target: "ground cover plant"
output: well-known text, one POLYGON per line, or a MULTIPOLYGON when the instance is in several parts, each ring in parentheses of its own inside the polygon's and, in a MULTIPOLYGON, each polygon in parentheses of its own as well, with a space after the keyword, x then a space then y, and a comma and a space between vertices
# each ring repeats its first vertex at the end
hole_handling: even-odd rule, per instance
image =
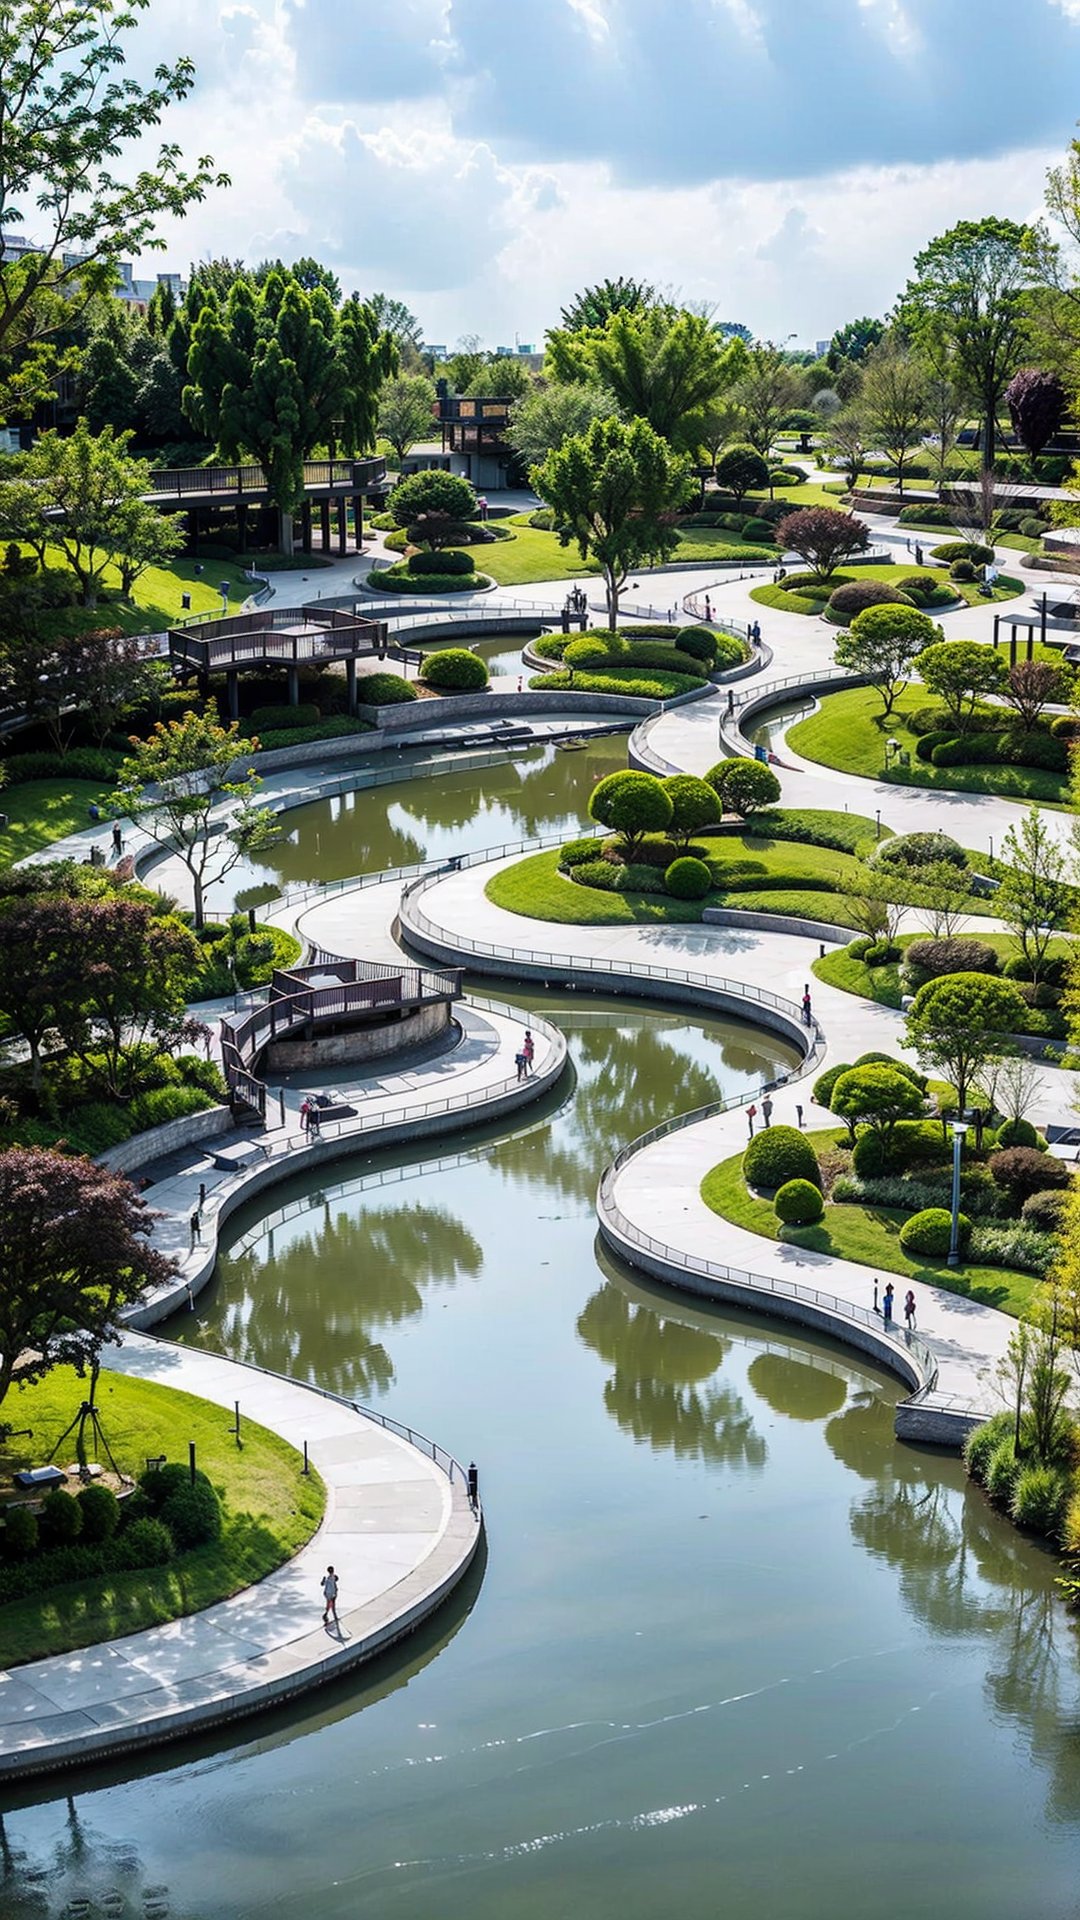
MULTIPOLYGON (((105 1435, 120 1468, 143 1479, 143 1490, 124 1500, 117 1515, 98 1496, 61 1494, 65 1509, 57 1516, 43 1508, 34 1533, 24 1520, 12 1523, 12 1472, 27 1464, 40 1464, 78 1411, 88 1383, 63 1366, 32 1386, 16 1390, 4 1407, 14 1425, 34 1427, 31 1453, 24 1437, 14 1435, 0 1445, 0 1611, 0 1641, 8 1665, 121 1636, 199 1610, 260 1579, 299 1550, 314 1532, 325 1506, 325 1488, 316 1472, 303 1476, 301 1456, 279 1436, 245 1418, 239 1446, 225 1409, 163 1385, 105 1371, 99 1378, 96 1401, 105 1435), (146 1459, 163 1454, 171 1467, 171 1482, 146 1485, 146 1459), (184 1494, 189 1441, 195 1440, 200 1481, 193 1501, 184 1494), (106 1508, 105 1517, 89 1518, 86 1503, 106 1508), (85 1509, 73 1521, 68 1506, 85 1509)), ((71 1441, 62 1463, 74 1457, 71 1441)))

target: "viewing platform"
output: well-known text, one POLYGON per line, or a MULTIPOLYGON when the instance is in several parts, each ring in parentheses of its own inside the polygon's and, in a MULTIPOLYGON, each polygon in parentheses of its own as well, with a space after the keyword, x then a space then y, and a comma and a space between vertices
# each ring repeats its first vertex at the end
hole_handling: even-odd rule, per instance
POLYGON ((211 673, 226 674, 230 719, 239 718, 238 673, 283 666, 287 669, 289 705, 299 705, 299 666, 345 663, 349 713, 356 713, 356 661, 363 657, 385 659, 388 642, 387 622, 365 618, 325 606, 311 605, 298 608, 258 609, 249 613, 210 619, 197 626, 171 629, 168 635, 169 658, 176 678, 181 682, 190 674, 197 675, 205 698, 211 673))

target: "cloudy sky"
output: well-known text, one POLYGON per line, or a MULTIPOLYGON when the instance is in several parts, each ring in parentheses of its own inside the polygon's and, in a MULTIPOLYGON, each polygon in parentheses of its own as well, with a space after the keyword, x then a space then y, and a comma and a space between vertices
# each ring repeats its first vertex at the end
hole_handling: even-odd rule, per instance
POLYGON ((384 289, 407 299, 434 342, 477 331, 489 345, 538 341, 579 286, 619 272, 648 277, 768 335, 814 341, 854 314, 886 310, 920 244, 957 219, 995 211, 1026 219, 1040 211, 1046 168, 1060 159, 1080 117, 1080 0, 236 0, 156 0, 138 30, 139 63, 184 51, 196 59, 200 83, 168 128, 189 153, 210 151, 234 182, 166 234, 170 266, 213 252, 256 257, 311 252, 335 266, 347 291, 384 289))

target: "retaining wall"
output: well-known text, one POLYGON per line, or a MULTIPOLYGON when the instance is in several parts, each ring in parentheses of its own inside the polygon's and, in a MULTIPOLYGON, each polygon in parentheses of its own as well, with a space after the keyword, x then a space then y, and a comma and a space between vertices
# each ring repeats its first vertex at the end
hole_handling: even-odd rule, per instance
POLYGON ((277 1074, 380 1059, 438 1038, 451 1023, 449 1003, 440 1003, 422 1008, 398 1021, 377 1026, 363 1027, 339 1034, 327 1034, 312 1039, 278 1040, 267 1049, 264 1058, 264 1068, 277 1074))
POLYGON ((230 1108, 226 1105, 217 1105, 143 1131, 96 1156, 98 1163, 115 1172, 125 1173, 183 1148, 219 1137, 233 1130, 234 1124, 230 1108))

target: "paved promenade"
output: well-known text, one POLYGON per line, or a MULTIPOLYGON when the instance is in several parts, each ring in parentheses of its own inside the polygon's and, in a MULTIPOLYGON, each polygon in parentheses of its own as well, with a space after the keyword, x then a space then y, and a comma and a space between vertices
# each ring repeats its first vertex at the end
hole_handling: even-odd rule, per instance
POLYGON ((385 1648, 430 1613, 464 1573, 479 1542, 479 1519, 470 1509, 460 1472, 452 1480, 425 1452, 350 1406, 305 1387, 196 1349, 181 1349, 132 1334, 106 1358, 108 1366, 194 1393, 230 1411, 239 1397, 243 1413, 303 1447, 328 1485, 326 1516, 307 1547, 261 1582, 198 1614, 109 1643, 0 1672, 0 1779, 75 1763, 182 1735, 256 1710, 338 1676, 385 1648), (340 1625, 323 1627, 320 1579, 329 1563, 340 1573, 340 1625))

